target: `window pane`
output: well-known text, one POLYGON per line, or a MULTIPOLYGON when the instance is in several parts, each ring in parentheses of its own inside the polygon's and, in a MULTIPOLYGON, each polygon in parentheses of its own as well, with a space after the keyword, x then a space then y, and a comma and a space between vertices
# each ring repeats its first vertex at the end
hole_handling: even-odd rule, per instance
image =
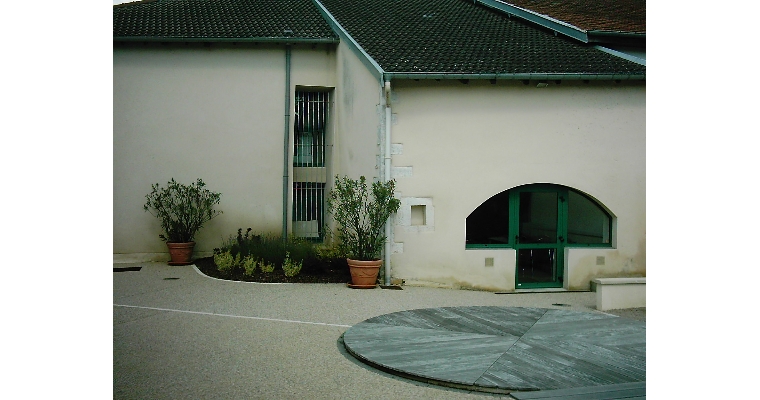
POLYGON ((549 282, 555 280, 556 262, 556 249, 521 249, 517 251, 518 283, 524 283, 549 282))
POLYGON ((607 213, 586 197, 570 190, 568 204, 568 244, 610 244, 610 230, 611 220, 607 213))
POLYGON ((557 192, 520 192, 520 219, 519 223, 520 227, 520 243, 553 243, 557 242, 557 229, 558 213, 557 192))
POLYGON ((482 204, 469 215, 466 220, 466 244, 509 244, 508 232, 509 226, 509 195, 506 191, 492 197, 482 204))

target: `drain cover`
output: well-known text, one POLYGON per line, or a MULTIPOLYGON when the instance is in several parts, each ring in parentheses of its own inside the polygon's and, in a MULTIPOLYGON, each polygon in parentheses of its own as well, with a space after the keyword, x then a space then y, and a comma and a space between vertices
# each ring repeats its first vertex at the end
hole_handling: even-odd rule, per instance
POLYGON ((554 303, 551 305, 565 307, 570 307, 570 305, 569 304, 559 303, 554 303))
POLYGON ((128 272, 132 271, 137 272, 135 271, 140 271, 142 267, 114 267, 113 270, 113 272, 128 272))
POLYGON ((177 280, 180 278, 174 277, 166 277, 168 278, 163 278, 163 280, 177 280))

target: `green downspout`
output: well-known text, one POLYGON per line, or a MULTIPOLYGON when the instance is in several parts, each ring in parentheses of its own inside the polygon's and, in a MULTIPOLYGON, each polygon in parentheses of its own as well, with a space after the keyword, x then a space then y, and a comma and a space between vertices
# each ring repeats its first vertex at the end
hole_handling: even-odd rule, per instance
POLYGON ((287 227, 288 221, 288 192, 289 170, 289 138, 290 116, 290 89, 291 59, 291 47, 288 43, 285 47, 285 104, 284 127, 284 136, 283 167, 284 171, 283 178, 283 209, 282 232, 282 240, 286 242, 288 231, 287 227))

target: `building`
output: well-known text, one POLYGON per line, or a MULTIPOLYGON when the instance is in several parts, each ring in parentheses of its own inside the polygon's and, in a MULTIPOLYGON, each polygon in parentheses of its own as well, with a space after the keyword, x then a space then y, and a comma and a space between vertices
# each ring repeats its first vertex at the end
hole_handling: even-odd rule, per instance
POLYGON ((222 192, 222 214, 198 234, 199 251, 208 252, 240 227, 320 238, 325 194, 335 175, 395 180, 402 206, 393 223, 389 253, 392 277, 414 284, 502 291, 539 287, 587 289, 592 278, 611 276, 645 276, 645 2, 599 2, 593 11, 579 2, 468 0, 381 0, 358 2, 339 0, 156 0, 114 6, 114 259, 159 259, 166 256, 163 244, 157 238, 158 222, 141 208, 151 183, 202 178, 212 190, 222 192))

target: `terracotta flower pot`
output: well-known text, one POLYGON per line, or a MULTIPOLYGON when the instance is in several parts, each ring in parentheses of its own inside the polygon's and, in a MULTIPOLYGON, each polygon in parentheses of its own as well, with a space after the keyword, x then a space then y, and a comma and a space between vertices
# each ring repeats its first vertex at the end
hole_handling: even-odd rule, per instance
POLYGON ((171 260, 168 264, 171 265, 188 265, 192 263, 192 255, 195 242, 179 243, 170 242, 166 242, 170 254, 171 260))
POLYGON ((376 287, 377 278, 379 273, 380 266, 382 265, 382 260, 364 261, 349 259, 347 259, 352 279, 352 283, 349 287, 356 288, 372 288, 376 287))

